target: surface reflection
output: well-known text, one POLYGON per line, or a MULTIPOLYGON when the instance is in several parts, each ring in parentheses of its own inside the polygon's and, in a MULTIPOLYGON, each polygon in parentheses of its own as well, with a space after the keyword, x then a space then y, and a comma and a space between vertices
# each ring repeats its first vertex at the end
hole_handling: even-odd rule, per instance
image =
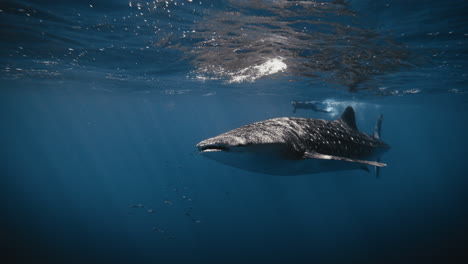
POLYGON ((351 91, 370 88, 359 85, 373 76, 397 70, 403 66, 409 66, 409 52, 407 48, 385 36, 358 25, 358 15, 350 10, 344 1, 325 2, 311 1, 281 1, 230 1, 231 8, 212 12, 199 22, 190 34, 195 43, 189 46, 178 46, 190 55, 199 78, 208 78, 225 79, 228 83, 237 82, 254 81, 265 76, 276 74, 304 77, 308 79, 321 79, 325 81, 342 85, 351 91))

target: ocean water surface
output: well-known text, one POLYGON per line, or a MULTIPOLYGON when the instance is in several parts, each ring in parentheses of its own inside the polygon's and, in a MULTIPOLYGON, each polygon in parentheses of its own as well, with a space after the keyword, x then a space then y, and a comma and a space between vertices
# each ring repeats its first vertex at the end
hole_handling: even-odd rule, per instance
POLYGON ((467 114, 468 106, 468 38, 467 1, 340 0, 336 1, 236 0, 208 1, 184 0, 158 1, 98 0, 92 1, 6 0, 0 2, 0 210, 2 263, 466 263, 468 244, 467 114), (245 171, 214 162, 199 155, 195 145, 202 140, 255 121, 287 116, 335 120, 348 105, 354 107, 358 129, 370 134, 378 115, 383 113, 382 139, 392 147, 381 160, 389 165, 382 169, 380 177, 362 170, 294 176, 272 176, 245 171), (294 110, 291 102, 318 102, 330 111, 294 110))

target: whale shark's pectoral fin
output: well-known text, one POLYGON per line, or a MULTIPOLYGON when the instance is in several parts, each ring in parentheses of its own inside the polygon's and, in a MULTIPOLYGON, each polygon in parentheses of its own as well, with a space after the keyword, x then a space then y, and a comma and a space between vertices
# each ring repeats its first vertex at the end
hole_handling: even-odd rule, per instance
POLYGON ((316 159, 333 160, 337 160, 351 162, 364 164, 379 167, 383 167, 387 166, 387 164, 373 161, 354 159, 343 157, 330 155, 322 154, 315 152, 305 152, 303 156, 304 159, 316 159))

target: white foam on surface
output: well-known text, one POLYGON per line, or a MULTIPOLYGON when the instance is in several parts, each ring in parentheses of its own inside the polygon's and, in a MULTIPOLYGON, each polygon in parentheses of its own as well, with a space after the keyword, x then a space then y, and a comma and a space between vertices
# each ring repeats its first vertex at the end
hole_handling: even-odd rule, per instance
POLYGON ((262 77, 274 74, 285 71, 287 69, 287 65, 283 61, 282 57, 277 57, 268 60, 261 64, 257 65, 250 66, 233 73, 229 73, 230 77, 231 77, 228 83, 252 82, 262 77))

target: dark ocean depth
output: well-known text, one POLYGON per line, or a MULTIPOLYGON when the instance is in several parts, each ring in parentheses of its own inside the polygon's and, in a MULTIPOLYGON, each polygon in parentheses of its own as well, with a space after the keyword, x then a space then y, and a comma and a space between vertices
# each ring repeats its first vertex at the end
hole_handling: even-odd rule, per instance
POLYGON ((1 263, 468 263, 468 180, 467 176, 468 36, 467 1, 402 1, 341 1, 232 0, 214 1, 141 1, 99 0, 93 1, 5 0, 0 2, 0 241, 1 263), (381 159, 387 164, 377 179, 372 171, 354 170, 295 176, 272 176, 233 168, 203 157, 194 146, 200 141, 246 124, 275 117, 302 117, 335 120, 348 105, 354 107, 358 129, 372 135, 377 115, 383 114, 382 139, 392 147, 381 159), (327 111, 293 108, 291 102, 313 102, 325 107, 327 111))

